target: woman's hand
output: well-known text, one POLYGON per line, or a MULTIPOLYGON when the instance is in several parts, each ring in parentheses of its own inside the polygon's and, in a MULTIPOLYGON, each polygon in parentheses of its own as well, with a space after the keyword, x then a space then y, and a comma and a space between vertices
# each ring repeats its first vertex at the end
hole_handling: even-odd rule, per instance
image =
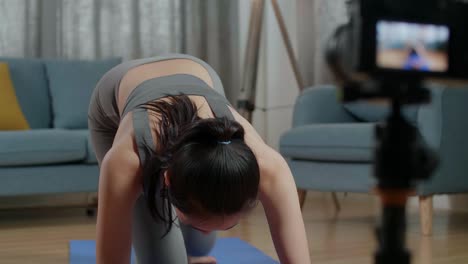
POLYGON ((189 255, 189 264, 216 264, 216 260, 215 258, 210 256, 196 257, 190 257, 189 255))

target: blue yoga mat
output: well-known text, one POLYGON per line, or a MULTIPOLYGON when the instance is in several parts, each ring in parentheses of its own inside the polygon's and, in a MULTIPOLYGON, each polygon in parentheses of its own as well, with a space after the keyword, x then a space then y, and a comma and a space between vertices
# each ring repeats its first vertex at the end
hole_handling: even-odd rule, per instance
MULTIPOLYGON (((219 238, 210 255, 216 258, 218 264, 278 264, 278 262, 269 257, 259 250, 247 243, 237 238, 219 238)), ((70 264, 92 264, 96 262, 95 257, 95 240, 74 240, 70 242, 70 249, 69 260, 70 264)), ((134 258, 132 253, 132 263, 135 263, 134 258)))

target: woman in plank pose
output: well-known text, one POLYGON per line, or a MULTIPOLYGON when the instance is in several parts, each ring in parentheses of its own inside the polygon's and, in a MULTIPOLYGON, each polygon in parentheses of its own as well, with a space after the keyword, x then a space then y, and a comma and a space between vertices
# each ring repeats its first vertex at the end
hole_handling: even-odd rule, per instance
POLYGON ((260 201, 264 207, 273 240, 281 263, 310 263, 307 241, 294 181, 286 162, 276 151, 266 145, 250 124, 234 110, 225 98, 221 81, 213 69, 203 61, 189 55, 176 54, 167 56, 127 61, 113 68, 102 77, 93 93, 89 109, 89 127, 100 170, 97 223, 97 263, 106 264, 129 263, 132 244, 139 264, 155 264, 215 263, 215 259, 207 255, 215 242, 217 230, 226 230, 236 225, 241 217, 260 201))

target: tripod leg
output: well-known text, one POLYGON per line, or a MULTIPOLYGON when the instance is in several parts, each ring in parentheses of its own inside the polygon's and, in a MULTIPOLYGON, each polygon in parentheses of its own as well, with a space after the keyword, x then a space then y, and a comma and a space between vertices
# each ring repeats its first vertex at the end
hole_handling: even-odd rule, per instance
POLYGON ((421 231, 423 235, 428 236, 432 235, 432 229, 433 207, 433 196, 431 195, 429 196, 420 196, 419 198, 420 220, 421 227, 421 231))
POLYGON ((264 10, 264 0, 254 0, 252 3, 247 46, 245 53, 244 70, 241 90, 240 91, 238 102, 238 111, 244 118, 250 122, 252 121, 252 112, 255 104, 257 73, 259 57, 260 44, 264 10))
POLYGON ((302 209, 305 202, 306 194, 307 194, 307 190, 297 188, 299 189, 297 189, 298 193, 299 199, 301 209, 302 209))
POLYGON ((304 82, 299 69, 298 63, 295 57, 291 42, 284 19, 281 13, 281 10, 277 1, 278 0, 272 0, 272 4, 276 18, 277 19, 282 36, 284 43, 286 47, 289 59, 294 72, 297 83, 300 90, 301 92, 304 88, 304 82))
POLYGON ((332 196, 336 211, 338 212, 342 209, 341 208, 337 195, 337 193, 336 192, 332 192, 332 196))

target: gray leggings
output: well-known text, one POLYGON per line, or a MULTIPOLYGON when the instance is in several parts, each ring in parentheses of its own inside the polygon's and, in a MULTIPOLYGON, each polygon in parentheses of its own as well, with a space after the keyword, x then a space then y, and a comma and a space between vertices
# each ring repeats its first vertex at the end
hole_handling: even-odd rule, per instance
POLYGON ((133 231, 132 229, 133 245, 136 253, 138 264, 144 264, 149 263, 162 264, 166 263, 170 264, 187 263, 186 251, 188 255, 195 256, 203 256, 207 255, 214 245, 216 238, 216 231, 206 235, 197 230, 183 224, 175 223, 169 233, 164 238, 160 239, 165 229, 162 224, 154 221, 149 213, 142 195, 136 203, 133 214, 133 231))
MULTIPOLYGON (((132 242, 136 255, 138 264, 183 264, 187 263, 187 254, 191 256, 204 256, 208 254, 212 248, 216 240, 216 231, 206 235, 188 226, 181 224, 177 221, 170 231, 165 237, 161 239, 162 234, 165 232, 165 225, 162 223, 153 219, 146 205, 144 197, 140 196, 134 207, 132 225, 132 242)), ((129 68, 124 65, 119 65, 106 74, 98 84, 93 94, 90 104, 88 116, 88 123, 91 136, 91 141, 97 157, 99 165, 107 152, 112 146, 113 142, 118 126, 119 118, 116 107, 115 88, 119 81, 115 79, 122 77, 122 68, 129 68)))

